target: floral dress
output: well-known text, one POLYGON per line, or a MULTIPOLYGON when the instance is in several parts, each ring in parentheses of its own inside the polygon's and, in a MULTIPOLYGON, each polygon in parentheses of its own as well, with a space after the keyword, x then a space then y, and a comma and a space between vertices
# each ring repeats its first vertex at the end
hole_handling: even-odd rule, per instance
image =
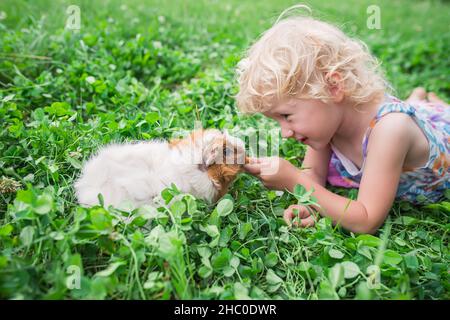
POLYGON ((332 152, 327 179, 330 184, 334 186, 349 188, 358 188, 362 177, 367 151, 367 147, 371 131, 376 124, 384 115, 394 112, 400 112, 405 113, 412 117, 428 139, 430 154, 427 162, 423 167, 409 168, 403 168, 395 198, 415 203, 436 202, 443 199, 445 190, 450 188, 450 177, 449 173, 450 153, 450 107, 434 103, 407 103, 387 94, 384 102, 380 107, 375 117, 371 122, 364 136, 362 144, 363 152, 363 165, 360 169, 331 144, 332 152))

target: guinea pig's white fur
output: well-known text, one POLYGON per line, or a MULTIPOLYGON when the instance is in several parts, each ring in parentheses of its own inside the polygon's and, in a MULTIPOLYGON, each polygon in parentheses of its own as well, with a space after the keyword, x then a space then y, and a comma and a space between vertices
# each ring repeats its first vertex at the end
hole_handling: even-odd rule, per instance
POLYGON ((159 195, 163 189, 174 183, 181 192, 191 194, 198 198, 211 202, 216 199, 220 192, 220 186, 208 173, 207 167, 214 163, 218 154, 222 149, 213 146, 221 146, 222 141, 227 140, 227 145, 232 144, 240 150, 245 153, 242 140, 230 137, 214 129, 196 131, 185 139, 166 141, 150 141, 133 143, 113 144, 101 148, 98 153, 85 163, 80 177, 75 184, 76 197, 81 205, 91 206, 99 203, 98 194, 102 194, 106 206, 112 205, 118 207, 126 201, 136 207, 146 204, 151 204, 154 197, 159 195))

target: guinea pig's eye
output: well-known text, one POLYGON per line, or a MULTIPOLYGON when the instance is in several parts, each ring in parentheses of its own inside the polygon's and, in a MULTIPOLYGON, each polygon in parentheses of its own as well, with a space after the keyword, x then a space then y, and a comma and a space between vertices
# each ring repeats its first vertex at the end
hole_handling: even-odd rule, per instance
POLYGON ((232 150, 229 148, 224 148, 224 150, 223 151, 225 156, 228 156, 232 154, 232 150))

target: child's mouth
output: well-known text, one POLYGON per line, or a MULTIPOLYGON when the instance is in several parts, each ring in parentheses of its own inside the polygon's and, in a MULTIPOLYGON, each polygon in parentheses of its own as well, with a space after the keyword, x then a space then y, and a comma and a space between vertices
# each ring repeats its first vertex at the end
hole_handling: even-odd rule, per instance
POLYGON ((302 143, 306 143, 304 142, 307 141, 308 138, 307 137, 303 137, 305 138, 297 139, 297 140, 302 143))

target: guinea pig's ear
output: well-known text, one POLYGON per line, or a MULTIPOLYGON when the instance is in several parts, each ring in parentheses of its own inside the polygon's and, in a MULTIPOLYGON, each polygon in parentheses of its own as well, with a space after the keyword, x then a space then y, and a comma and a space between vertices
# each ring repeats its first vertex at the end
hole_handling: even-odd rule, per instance
POLYGON ((223 146, 222 139, 219 139, 215 138, 217 139, 213 139, 206 145, 204 145, 203 154, 203 163, 208 167, 214 164, 219 164, 223 163, 223 146))
POLYGON ((216 146, 211 147, 213 148, 207 148, 204 153, 203 161, 206 166, 208 167, 216 163, 216 159, 218 158, 220 149, 216 146))

